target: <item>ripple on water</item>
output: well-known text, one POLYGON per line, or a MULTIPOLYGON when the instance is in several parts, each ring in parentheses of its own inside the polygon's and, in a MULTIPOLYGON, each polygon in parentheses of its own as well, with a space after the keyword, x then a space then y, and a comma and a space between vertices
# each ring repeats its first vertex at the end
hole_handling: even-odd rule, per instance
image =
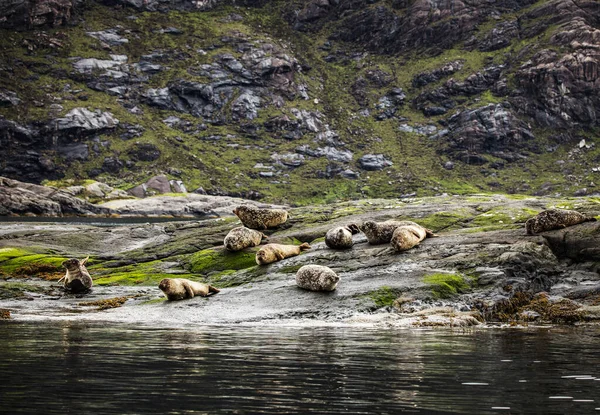
POLYGON ((560 375, 586 373, 599 352, 598 337, 582 331, 566 332, 482 330, 460 332, 448 330, 428 331, 334 327, 191 326, 187 329, 162 329, 112 325, 79 324, 71 322, 55 324, 9 322, 0 324, 0 364, 2 412, 60 414, 69 413, 181 413, 185 412, 275 414, 287 413, 352 414, 395 414, 404 412, 428 414, 468 413, 486 414, 503 412, 556 414, 579 413, 594 407, 589 398, 598 393, 595 382, 570 382, 560 375), (515 364, 505 365, 497 356, 511 357, 515 364), (532 360, 544 357, 544 365, 533 365, 532 360), (493 381, 481 378, 482 374, 493 374, 493 381))

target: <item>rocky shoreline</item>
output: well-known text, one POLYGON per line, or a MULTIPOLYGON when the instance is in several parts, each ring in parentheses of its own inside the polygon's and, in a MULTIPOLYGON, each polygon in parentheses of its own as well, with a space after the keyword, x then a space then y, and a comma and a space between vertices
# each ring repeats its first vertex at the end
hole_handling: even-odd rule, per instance
POLYGON ((387 200, 374 199, 289 209, 290 221, 269 232, 269 242, 295 244, 310 242, 312 250, 267 266, 257 266, 253 257, 258 247, 231 254, 223 248, 223 237, 240 222, 233 216, 179 222, 123 224, 108 227, 80 224, 3 222, 0 227, 0 308, 9 310, 14 320, 38 320, 55 319, 122 322, 171 326, 194 324, 376 324, 418 327, 428 326, 469 326, 479 324, 582 324, 599 321, 600 313, 600 222, 590 222, 533 236, 525 235, 524 222, 541 210, 553 207, 574 209, 592 216, 600 215, 600 201, 593 198, 558 199, 499 195, 476 195, 387 200), (439 237, 427 239, 409 251, 398 253, 387 245, 370 246, 363 234, 355 235, 355 246, 347 251, 333 251, 324 244, 324 235, 331 227, 370 220, 381 221, 394 218, 410 219, 433 230, 439 237), (88 268, 95 282, 91 295, 79 296, 64 293, 54 281, 63 275, 60 264, 64 258, 91 256, 88 268), (157 282, 166 277, 179 277, 206 282, 222 289, 216 296, 166 303, 157 282), (327 265, 341 277, 337 290, 331 293, 317 293, 300 290, 294 283, 295 272, 304 264, 327 265))

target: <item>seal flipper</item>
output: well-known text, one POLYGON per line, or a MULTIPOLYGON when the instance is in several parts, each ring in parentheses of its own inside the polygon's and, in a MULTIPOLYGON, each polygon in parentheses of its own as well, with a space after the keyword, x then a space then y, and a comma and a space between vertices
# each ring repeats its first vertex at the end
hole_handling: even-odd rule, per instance
POLYGON ((438 235, 437 235, 431 230, 427 228, 424 228, 426 233, 426 237, 438 237, 438 235))
POLYGON ((210 285, 208 287, 208 295, 213 294, 215 294, 220 292, 220 289, 217 288, 210 285))
POLYGON ((190 285, 186 283, 183 284, 186 292, 189 298, 194 298, 194 292, 190 285))
POLYGON ((308 243, 303 243, 299 246, 300 250, 300 251, 304 251, 312 248, 311 247, 308 243))
POLYGON ((286 258, 283 254, 278 251, 274 251, 274 254, 278 261, 282 260, 286 258))

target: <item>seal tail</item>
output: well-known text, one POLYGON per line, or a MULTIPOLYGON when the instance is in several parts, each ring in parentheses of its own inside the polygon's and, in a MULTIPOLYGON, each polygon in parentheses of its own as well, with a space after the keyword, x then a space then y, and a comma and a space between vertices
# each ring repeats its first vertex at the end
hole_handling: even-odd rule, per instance
POLYGON ((89 255, 79 263, 82 265, 85 265, 88 261, 90 257, 89 256, 89 255))
POLYGON ((308 243, 303 243, 299 246, 300 250, 300 251, 304 251, 312 248, 311 247, 308 243))
POLYGON ((215 294, 220 292, 221 291, 217 288, 210 285, 209 285, 208 289, 209 295, 211 294, 215 294))
POLYGON ((591 222, 597 221, 597 218, 593 216, 588 216, 587 219, 587 221, 593 221, 591 222))

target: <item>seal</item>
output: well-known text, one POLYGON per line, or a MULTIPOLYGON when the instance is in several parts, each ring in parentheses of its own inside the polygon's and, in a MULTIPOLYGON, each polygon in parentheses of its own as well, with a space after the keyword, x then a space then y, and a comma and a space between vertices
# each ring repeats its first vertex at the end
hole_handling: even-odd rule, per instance
POLYGON ((304 265, 297 272, 295 279, 297 286, 304 289, 314 291, 331 291, 335 290, 341 278, 332 270, 329 267, 317 265, 304 265))
POLYGON ((263 209, 248 205, 242 205, 235 208, 233 212, 241 221, 246 227, 253 229, 264 230, 268 228, 273 228, 286 222, 288 218, 288 212, 282 209, 263 209))
POLYGON ((428 231, 430 232, 429 237, 434 235, 427 229, 415 223, 414 224, 401 226, 395 229, 392 235, 391 242, 392 247, 397 251, 405 251, 417 245, 428 236, 428 231))
POLYGON ((289 257, 298 256, 301 252, 311 248, 308 243, 303 243, 299 246, 295 245, 287 245, 270 243, 262 247, 256 254, 256 260, 257 264, 262 265, 269 264, 289 257))
POLYGON ((83 260, 73 259, 66 260, 61 264, 66 270, 66 274, 58 282, 64 281, 64 288, 74 293, 80 293, 85 292, 91 289, 93 285, 93 281, 85 265, 89 259, 89 256, 83 260))
POLYGON ((528 235, 533 235, 542 232, 559 229, 589 221, 596 221, 595 217, 588 216, 573 210, 550 209, 543 211, 526 221, 525 227, 528 235))
POLYGON ((224 239, 224 245, 227 250, 232 252, 239 251, 248 247, 252 247, 260 245, 261 241, 267 238, 262 232, 247 228, 242 225, 231 230, 224 239))
MULTIPOLYGON (((398 227, 416 225, 416 226, 421 226, 411 221, 406 221, 388 220, 388 221, 377 223, 373 221, 365 221, 361 229, 366 236, 369 244, 374 245, 388 243, 391 241, 394 232, 398 227)), ((433 231, 424 228, 428 236, 434 236, 433 231)))
POLYGON ((174 301, 175 300, 181 300, 195 297, 196 296, 201 296, 205 297, 220 292, 220 290, 210 285, 180 278, 167 278, 160 281, 159 287, 166 296, 168 300, 174 301))
POLYGON ((352 236, 360 232, 360 230, 358 226, 354 224, 348 224, 350 225, 337 227, 329 230, 326 234, 325 238, 325 242, 328 247, 334 249, 347 249, 352 247, 353 243, 352 236))

